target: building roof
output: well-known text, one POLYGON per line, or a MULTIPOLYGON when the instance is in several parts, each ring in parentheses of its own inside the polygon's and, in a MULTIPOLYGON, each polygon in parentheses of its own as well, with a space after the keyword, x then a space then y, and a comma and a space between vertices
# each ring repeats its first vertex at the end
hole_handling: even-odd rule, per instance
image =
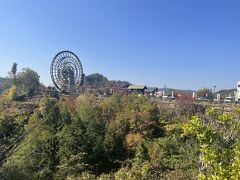
POLYGON ((124 84, 123 83, 122 88, 127 88, 131 85, 129 84, 124 84))
POLYGON ((158 88, 156 87, 148 87, 146 90, 146 92, 151 93, 158 90, 158 88))
POLYGON ((130 90, 141 90, 146 89, 148 88, 144 85, 131 85, 127 88, 130 90))

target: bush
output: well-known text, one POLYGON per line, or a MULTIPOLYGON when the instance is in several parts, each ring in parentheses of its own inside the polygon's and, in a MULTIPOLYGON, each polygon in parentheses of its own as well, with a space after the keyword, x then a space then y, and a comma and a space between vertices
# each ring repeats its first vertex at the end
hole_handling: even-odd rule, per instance
MULTIPOLYGON (((11 121, 7 119, 0 118, 0 140, 1 148, 5 147, 19 136, 19 132, 25 131, 25 135, 23 139, 19 144, 6 163, 4 163, 0 173, 7 176, 1 178, 13 177, 17 176, 35 179, 144 179, 193 179, 197 176, 199 161, 198 157, 200 152, 198 142, 193 134, 182 136, 182 132, 189 133, 198 132, 201 126, 200 120, 195 118, 190 123, 193 127, 188 124, 182 126, 185 122, 186 114, 174 113, 163 110, 159 111, 158 107, 146 97, 128 96, 115 96, 104 99, 100 99, 92 95, 82 95, 75 99, 71 98, 57 99, 49 97, 45 97, 40 100, 39 107, 35 112, 28 117, 25 123, 22 118, 16 118, 11 121), (160 123, 164 122, 164 126, 160 123)), ((234 118, 229 118, 229 114, 217 114, 213 111, 206 111, 210 114, 219 119, 219 127, 224 129, 225 125, 229 126, 234 118)), ((211 135, 210 131, 204 131, 206 136, 199 136, 206 140, 207 135, 211 135)), ((238 155, 233 168, 238 168, 238 155)), ((236 146, 233 151, 237 155, 238 150, 236 146)), ((188 114, 192 114, 197 111, 194 107, 194 111, 188 114)), ((203 121, 207 122, 208 118, 203 121)))
POLYGON ((9 93, 8 94, 9 100, 13 100, 13 101, 17 100, 18 97, 17 92, 17 88, 15 85, 13 86, 9 89, 9 93))
POLYGON ((222 114, 213 109, 211 109, 206 111, 206 116, 201 117, 197 116, 192 117, 190 121, 183 125, 184 136, 193 136, 198 140, 200 153, 199 158, 201 164, 199 168, 200 170, 199 179, 240 179, 239 169, 240 165, 239 156, 239 143, 240 126, 238 114, 222 113, 222 114))

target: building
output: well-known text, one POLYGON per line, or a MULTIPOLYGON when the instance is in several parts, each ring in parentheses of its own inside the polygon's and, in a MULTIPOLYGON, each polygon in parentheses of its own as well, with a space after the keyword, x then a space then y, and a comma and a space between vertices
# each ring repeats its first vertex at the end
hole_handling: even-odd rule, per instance
POLYGON ((148 87, 145 91, 145 95, 154 96, 156 96, 159 89, 156 87, 148 87))
POLYGON ((237 90, 235 98, 236 101, 240 101, 240 81, 238 81, 237 84, 237 90))
POLYGON ((145 85, 130 85, 128 88, 129 91, 134 94, 140 94, 144 95, 145 91, 147 88, 145 85))
POLYGON ((127 84, 122 84, 124 85, 116 85, 112 88, 113 94, 119 94, 124 95, 128 94, 128 87, 131 85, 127 84))

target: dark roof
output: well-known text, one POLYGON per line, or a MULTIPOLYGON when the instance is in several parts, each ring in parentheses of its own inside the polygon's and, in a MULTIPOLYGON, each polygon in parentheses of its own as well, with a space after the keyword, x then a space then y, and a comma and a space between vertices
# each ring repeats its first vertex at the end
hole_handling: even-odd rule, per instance
POLYGON ((144 85, 131 85, 127 88, 130 90, 141 90, 146 89, 148 88, 144 85))
POLYGON ((122 88, 127 88, 131 85, 129 84, 124 84, 123 83, 122 88))
POLYGON ((158 88, 156 87, 148 87, 146 90, 146 92, 150 93, 158 90, 158 88))

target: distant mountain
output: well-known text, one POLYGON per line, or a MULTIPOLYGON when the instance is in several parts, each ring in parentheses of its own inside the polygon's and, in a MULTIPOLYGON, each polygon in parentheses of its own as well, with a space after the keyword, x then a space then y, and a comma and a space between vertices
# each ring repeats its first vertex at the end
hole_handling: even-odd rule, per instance
MULTIPOLYGON (((175 95, 177 94, 184 95, 182 94, 188 95, 192 95, 193 92, 197 92, 196 91, 190 90, 183 90, 171 88, 167 88, 166 91, 168 95, 169 93, 169 96, 172 92, 173 91, 175 95)), ((164 91, 166 89, 164 88, 160 88, 161 91, 164 91)))
POLYGON ((109 79, 101 74, 97 73, 93 74, 92 74, 85 77, 85 82, 84 80, 85 85, 90 86, 97 88, 104 88, 108 87, 111 88, 117 86, 121 86, 127 84, 132 84, 127 81, 113 80, 107 80, 109 79))
MULTIPOLYGON (((221 90, 219 91, 214 94, 214 98, 216 98, 217 94, 220 94, 221 98, 223 98, 223 99, 230 96, 230 95, 233 96, 234 96, 236 91, 238 90, 236 89, 230 89, 226 90, 221 90)), ((193 92, 197 92, 198 91, 190 90, 182 90, 169 88, 168 90, 167 88, 167 93, 169 94, 173 91, 175 92, 173 93, 180 94, 185 94, 192 95, 193 92)))
POLYGON ((221 98, 229 97, 230 95, 233 96, 234 96, 236 91, 238 90, 236 89, 229 89, 225 90, 221 90, 215 93, 216 94, 220 94, 221 96, 221 98))

